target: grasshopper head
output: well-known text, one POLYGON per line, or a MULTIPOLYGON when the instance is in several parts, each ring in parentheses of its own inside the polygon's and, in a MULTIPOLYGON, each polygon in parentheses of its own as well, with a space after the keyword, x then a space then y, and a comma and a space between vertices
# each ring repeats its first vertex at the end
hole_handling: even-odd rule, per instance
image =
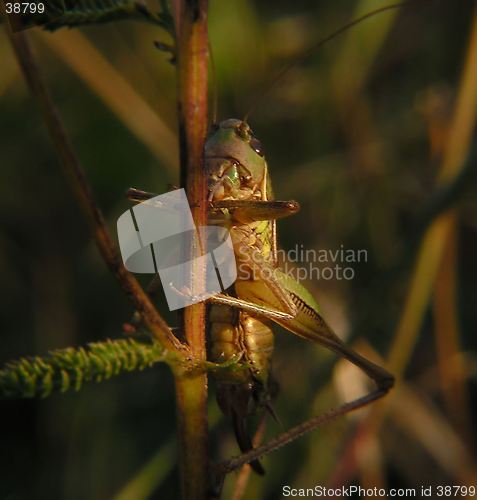
POLYGON ((262 199, 267 173, 267 166, 263 153, 261 144, 254 136, 252 131, 246 122, 236 119, 228 119, 221 122, 213 128, 205 144, 205 156, 208 179, 209 195, 209 200, 238 199, 262 199))

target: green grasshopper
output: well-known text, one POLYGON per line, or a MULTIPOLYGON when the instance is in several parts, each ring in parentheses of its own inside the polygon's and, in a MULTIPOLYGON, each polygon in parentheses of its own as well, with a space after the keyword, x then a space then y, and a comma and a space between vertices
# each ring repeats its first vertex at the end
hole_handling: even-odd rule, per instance
MULTIPOLYGON (((276 220, 296 213, 300 206, 294 201, 274 201, 268 168, 261 145, 246 122, 229 118, 214 128, 205 145, 205 156, 211 206, 209 222, 226 226, 230 231, 239 271, 237 280, 229 294, 217 295, 209 299, 212 304, 209 314, 212 361, 222 363, 240 355, 248 370, 216 373, 218 385, 217 398, 223 412, 232 417, 239 446, 244 453, 252 448, 244 423, 248 415, 263 408, 270 408, 270 400, 274 393, 269 377, 270 358, 273 350, 273 337, 269 322, 275 322, 294 334, 328 348, 347 359, 364 371, 378 386, 368 397, 370 402, 385 395, 395 382, 392 375, 347 347, 326 323, 314 298, 306 288, 277 267, 276 220)), ((256 460, 251 464, 256 472, 263 473, 263 469, 256 460)), ((363 402, 361 398, 355 402, 359 408, 363 402)))
MULTIPOLYGON (((264 470, 256 458, 290 441, 339 415, 361 407, 384 396, 393 385, 394 379, 392 375, 346 346, 327 324, 323 318, 318 304, 307 289, 277 267, 276 220, 295 214, 300 209, 296 201, 274 201, 268 167, 261 145, 246 122, 238 119, 228 119, 214 126, 205 144, 205 160, 208 179, 209 223, 223 226, 229 230, 235 252, 238 276, 232 288, 225 294, 219 294, 209 298, 209 332, 211 361, 230 367, 214 371, 217 384, 217 400, 224 414, 231 417, 239 447, 245 455, 241 463, 250 462, 256 473, 263 474, 264 470), (317 417, 281 435, 268 445, 254 450, 246 426, 247 416, 266 410, 274 414, 270 404, 276 390, 269 371, 274 342, 270 322, 275 322, 296 335, 325 347, 346 358, 358 367, 376 383, 376 389, 367 395, 343 406, 325 417, 317 417)), ((140 201, 156 195, 132 189, 127 196, 134 201, 140 201)))

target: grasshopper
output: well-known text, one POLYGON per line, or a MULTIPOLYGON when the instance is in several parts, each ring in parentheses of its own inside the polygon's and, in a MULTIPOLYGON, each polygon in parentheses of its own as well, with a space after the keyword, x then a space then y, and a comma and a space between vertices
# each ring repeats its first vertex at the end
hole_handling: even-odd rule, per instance
MULTIPOLYGON (((243 453, 253 448, 244 426, 247 416, 264 408, 271 410, 270 403, 274 390, 274 385, 269 376, 270 357, 273 351, 273 335, 269 322, 275 322, 296 335, 325 347, 344 357, 360 368, 375 382, 377 387, 368 397, 370 402, 385 395, 395 382, 393 376, 346 346, 323 319, 318 304, 307 289, 277 267, 276 220, 295 214, 300 207, 296 201, 274 201, 268 168, 261 145, 246 122, 235 119, 228 119, 215 126, 205 145, 205 157, 211 206, 209 222, 226 226, 230 231, 239 271, 237 280, 228 294, 217 295, 209 299, 212 304, 209 312, 212 361, 223 363, 240 354, 242 361, 249 369, 215 374, 218 384, 217 399, 223 412, 232 417, 237 440, 243 453)), ((251 464, 256 472, 263 473, 263 468, 255 459, 251 464)), ((356 401, 357 407, 362 406, 362 399, 356 401)))
MULTIPOLYGON (((237 280, 227 292, 209 298, 209 332, 211 361, 231 368, 215 371, 218 404, 225 415, 231 417, 238 444, 244 455, 242 460, 231 465, 232 469, 249 462, 257 474, 263 474, 264 470, 257 458, 310 431, 337 416, 362 407, 384 396, 394 384, 394 377, 384 369, 368 360, 345 345, 323 318, 318 303, 304 286, 277 267, 277 243, 276 220, 298 213, 299 205, 296 201, 274 201, 268 167, 261 144, 245 121, 234 119, 227 119, 213 126, 205 145, 204 153, 208 180, 209 224, 221 225, 229 230, 233 244, 238 272, 237 280), (276 392, 275 384, 270 376, 270 362, 273 351, 272 322, 277 323, 293 334, 329 349, 353 363, 375 382, 377 388, 369 394, 344 405, 323 417, 316 417, 279 436, 265 446, 254 449, 246 427, 247 416, 267 410, 275 416, 270 404, 276 392)), ((130 188, 127 196, 134 201, 140 201, 156 195, 130 188)))

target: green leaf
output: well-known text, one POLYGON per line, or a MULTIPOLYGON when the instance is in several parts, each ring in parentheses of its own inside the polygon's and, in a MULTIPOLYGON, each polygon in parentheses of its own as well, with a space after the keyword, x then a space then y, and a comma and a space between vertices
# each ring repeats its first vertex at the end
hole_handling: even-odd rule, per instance
POLYGON ((71 389, 78 391, 85 382, 99 382, 128 371, 142 370, 151 366, 158 362, 165 360, 166 353, 159 343, 152 341, 140 341, 132 339, 120 339, 88 344, 86 348, 69 348, 51 351, 44 357, 33 357, 23 358, 7 363, 0 372, 0 398, 18 398, 47 397, 54 391, 65 392, 71 389))

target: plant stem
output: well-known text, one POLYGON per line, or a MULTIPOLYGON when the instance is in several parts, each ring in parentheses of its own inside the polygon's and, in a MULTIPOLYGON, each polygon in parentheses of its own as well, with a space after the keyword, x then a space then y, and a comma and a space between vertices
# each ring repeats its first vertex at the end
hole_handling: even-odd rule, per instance
MULTIPOLYGON (((181 164, 181 185, 185 188, 196 227, 207 226, 206 180, 203 153, 208 121, 207 111, 208 55, 207 16, 207 0, 177 0, 174 4, 177 39, 178 103, 181 164)), ((180 449, 180 459, 182 494, 186 500, 207 498, 208 477, 207 376, 206 372, 192 375, 176 371, 176 388, 180 449)), ((184 334, 193 355, 197 361, 206 361, 205 329, 206 317, 204 302, 185 308, 182 322, 184 334)), ((199 248, 193 248, 187 258, 194 262, 192 271, 196 290, 204 289, 205 277, 205 270, 196 257, 200 256, 199 248)))

